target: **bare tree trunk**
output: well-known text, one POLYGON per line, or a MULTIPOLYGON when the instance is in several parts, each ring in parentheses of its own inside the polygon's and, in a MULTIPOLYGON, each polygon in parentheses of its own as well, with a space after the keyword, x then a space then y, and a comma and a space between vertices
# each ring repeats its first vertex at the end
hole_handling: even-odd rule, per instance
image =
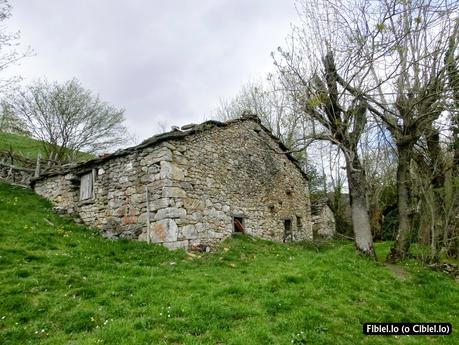
POLYGON ((450 242, 450 227, 448 224, 447 214, 445 214, 447 193, 445 184, 446 180, 445 171, 446 173, 446 168, 440 143, 440 135, 438 130, 431 125, 430 130, 431 134, 427 139, 427 143, 428 153, 430 157, 431 179, 430 183, 431 183, 433 191, 433 205, 435 212, 435 218, 432 225, 435 232, 436 238, 434 238, 437 249, 435 252, 432 252, 431 259, 434 261, 438 261, 438 248, 442 252, 448 252, 450 242), (441 245, 439 242, 439 238, 442 238, 441 245))
POLYGON ((350 197, 352 220, 355 238, 356 249, 363 254, 374 259, 376 258, 376 256, 373 245, 373 241, 366 199, 365 180, 365 174, 361 163, 356 153, 353 158, 346 157, 346 166, 350 197))
POLYGON ((388 261, 393 262, 404 259, 410 247, 411 233, 411 223, 410 200, 411 181, 410 180, 410 168, 411 146, 406 144, 404 145, 397 145, 398 149, 399 159, 397 169, 397 180, 398 204, 399 226, 395 242, 393 245, 387 258, 388 261))

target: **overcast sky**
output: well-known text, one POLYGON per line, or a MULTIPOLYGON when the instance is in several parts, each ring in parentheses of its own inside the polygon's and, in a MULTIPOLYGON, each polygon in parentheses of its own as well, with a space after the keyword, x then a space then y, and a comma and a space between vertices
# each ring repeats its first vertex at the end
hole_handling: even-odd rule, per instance
POLYGON ((22 61, 21 65, 12 69, 23 77, 25 83, 40 77, 61 82, 77 77, 85 87, 99 94, 103 100, 125 109, 128 129, 141 141, 158 131, 158 122, 170 126, 202 121, 211 117, 221 98, 230 98, 236 94, 241 86, 251 80, 262 78, 273 68, 270 52, 282 45, 296 16, 293 0, 123 0, 10 0, 13 9, 12 18, 6 22, 10 30, 21 30, 21 44, 33 47, 35 55, 22 61))

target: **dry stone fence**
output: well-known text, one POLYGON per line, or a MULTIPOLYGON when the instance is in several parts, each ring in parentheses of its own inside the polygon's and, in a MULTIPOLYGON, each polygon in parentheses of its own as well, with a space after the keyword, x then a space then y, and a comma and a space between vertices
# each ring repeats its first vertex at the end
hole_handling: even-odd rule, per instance
POLYGON ((0 179, 9 183, 19 185, 25 186, 29 186, 31 178, 34 176, 35 170, 28 168, 15 166, 4 162, 0 162, 0 179))
POLYGON ((60 163, 50 159, 43 161, 40 154, 38 154, 36 159, 30 159, 14 153, 10 151, 0 151, 0 180, 1 180, 14 185, 19 185, 30 188, 32 179, 38 177, 40 173, 44 173, 55 167, 55 166, 60 163))

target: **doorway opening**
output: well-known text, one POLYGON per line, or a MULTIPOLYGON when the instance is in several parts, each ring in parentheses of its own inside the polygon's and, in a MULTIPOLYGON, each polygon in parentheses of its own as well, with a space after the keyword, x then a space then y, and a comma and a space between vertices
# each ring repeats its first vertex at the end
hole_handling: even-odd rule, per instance
POLYGON ((287 242, 293 240, 292 224, 292 220, 290 219, 284 219, 284 242, 287 242))
POLYGON ((244 219, 241 217, 233 217, 233 232, 236 233, 241 233, 241 234, 245 233, 244 226, 244 219))

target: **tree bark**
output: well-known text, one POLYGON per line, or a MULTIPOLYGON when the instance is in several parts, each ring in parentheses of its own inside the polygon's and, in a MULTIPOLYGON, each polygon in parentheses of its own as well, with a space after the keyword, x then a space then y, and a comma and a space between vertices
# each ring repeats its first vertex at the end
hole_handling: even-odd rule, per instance
POLYGON ((432 224, 435 234, 432 238, 435 242, 435 249, 432 245, 431 261, 437 262, 439 258, 439 250, 446 253, 449 251, 450 239, 450 228, 446 212, 445 214, 446 206, 447 192, 445 183, 446 181, 446 175, 445 177, 446 168, 440 143, 440 132, 431 125, 430 131, 431 133, 427 138, 427 145, 429 157, 431 173, 431 183, 433 191, 433 206, 435 210, 435 219, 432 220, 433 224, 432 224), (443 238, 440 245, 439 238, 443 238))
POLYGON ((354 232, 356 249, 363 255, 376 259, 376 256, 373 245, 373 241, 366 199, 366 188, 365 173, 357 154, 354 154, 354 158, 349 158, 346 154, 346 167, 348 180, 353 228, 354 232))
POLYGON ((394 262, 404 259, 406 256, 410 247, 411 233, 411 223, 410 200, 411 185, 410 174, 411 145, 403 144, 397 144, 399 159, 397 169, 397 180, 398 202, 398 207, 399 225, 396 238, 387 258, 387 261, 394 262))

